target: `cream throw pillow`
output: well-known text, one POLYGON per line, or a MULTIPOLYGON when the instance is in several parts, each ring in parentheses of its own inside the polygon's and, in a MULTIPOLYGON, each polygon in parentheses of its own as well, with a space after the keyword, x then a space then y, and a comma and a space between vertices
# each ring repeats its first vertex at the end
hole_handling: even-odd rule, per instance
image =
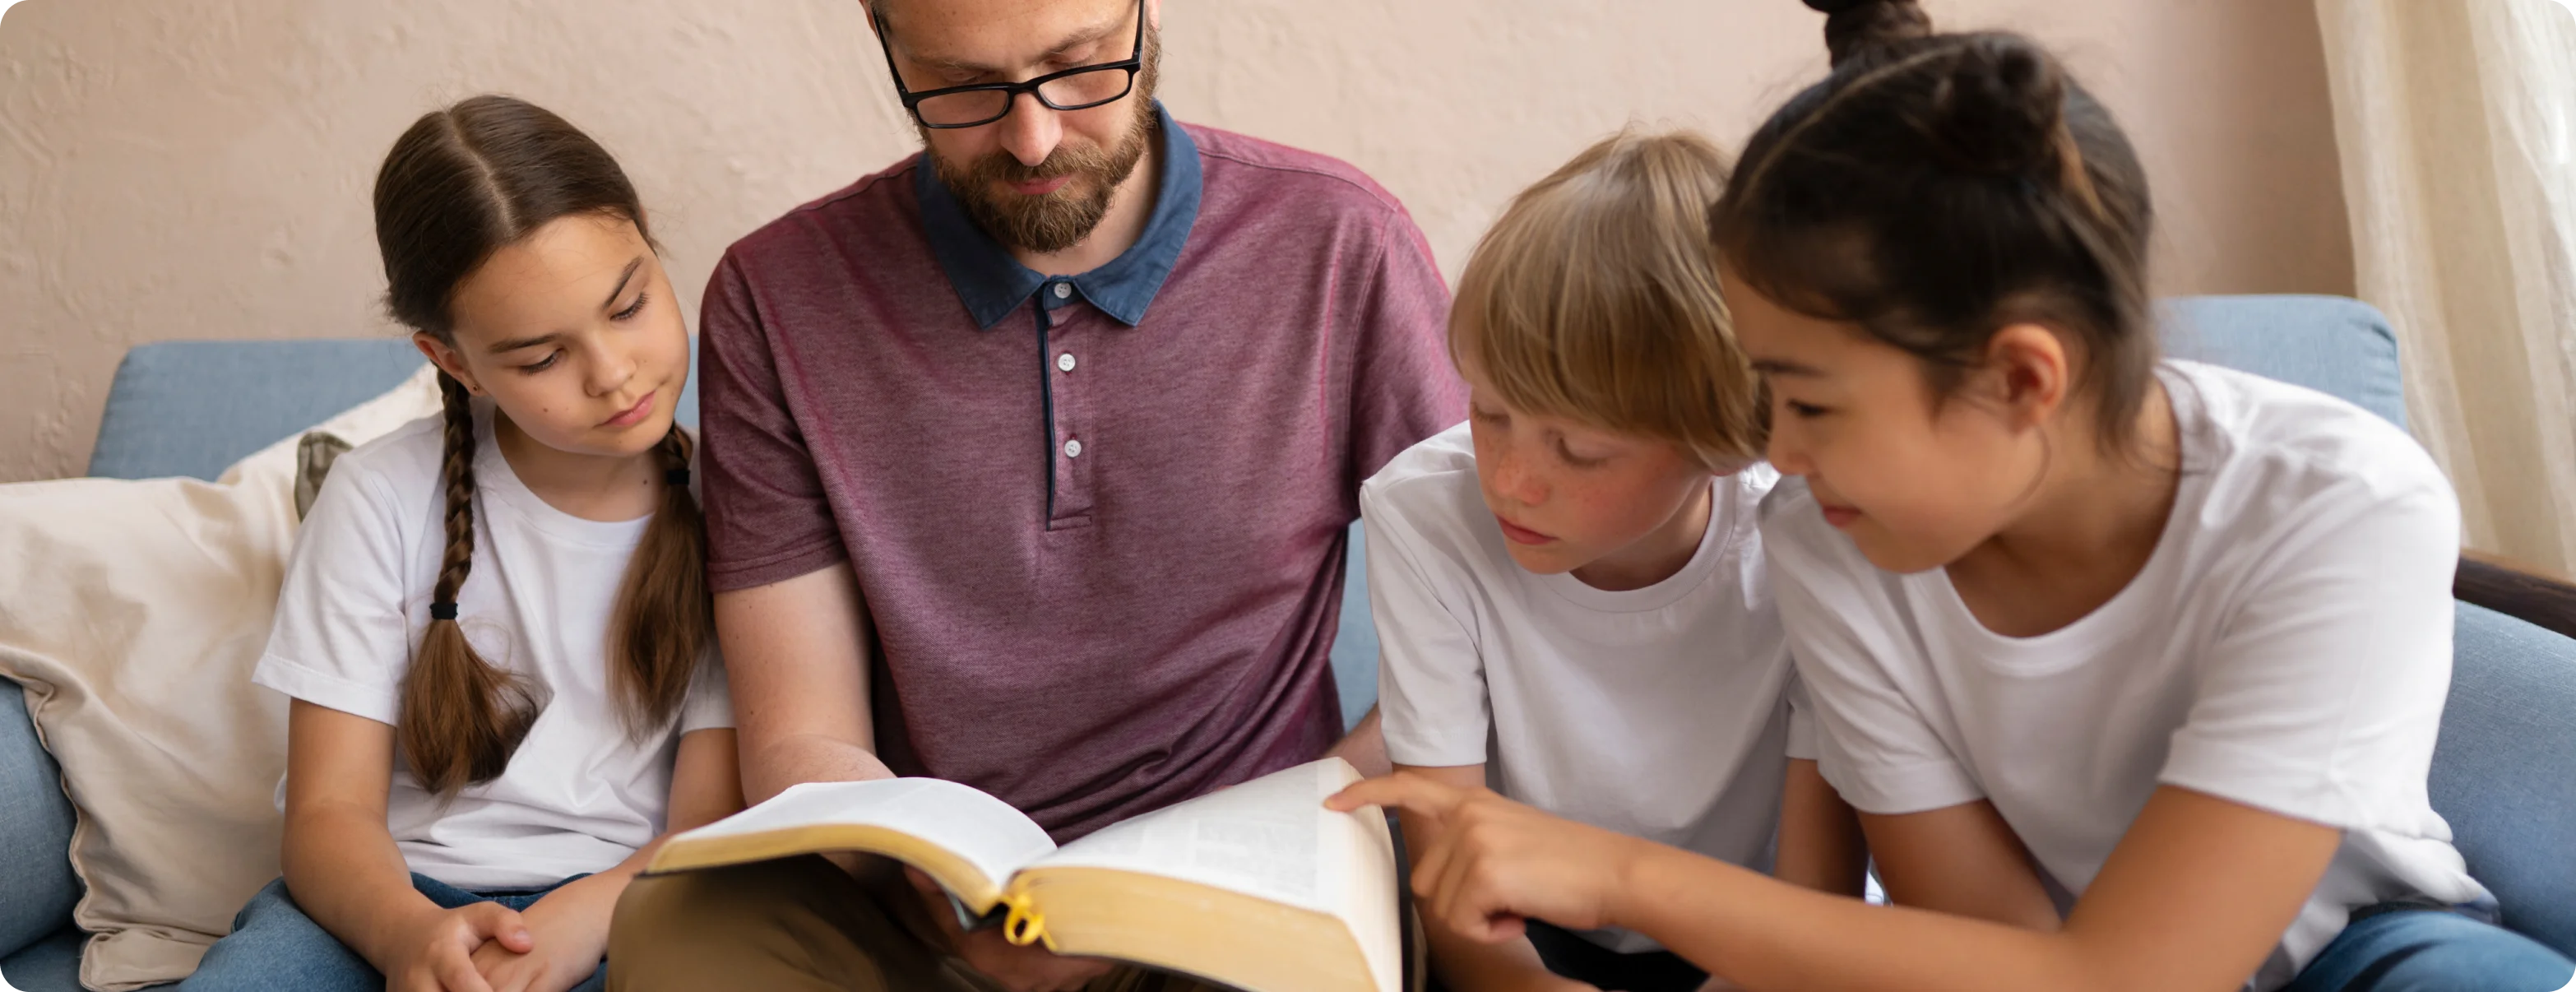
MULTIPOLYGON (((296 523, 299 434, 280 441, 232 466, 219 481, 74 479, 0 486, 0 674, 21 682, 38 734, 58 762, 77 817, 69 857, 88 888, 73 917, 89 938, 79 977, 91 989, 117 992, 185 977, 252 894, 279 874, 280 817, 274 799, 285 756, 285 699, 248 678, 262 651, 296 523)), ((395 390, 334 417, 316 429, 360 444, 441 408, 432 370, 428 365, 395 390)))

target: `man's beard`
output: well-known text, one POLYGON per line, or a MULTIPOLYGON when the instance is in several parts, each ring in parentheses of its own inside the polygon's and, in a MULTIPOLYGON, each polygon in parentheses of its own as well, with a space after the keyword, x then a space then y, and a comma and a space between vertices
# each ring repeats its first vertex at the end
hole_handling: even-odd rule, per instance
POLYGON ((1159 60, 1159 32, 1147 32, 1141 68, 1124 103, 1133 110, 1129 123, 1113 149, 1064 139, 1038 166, 1025 165, 1009 152, 1000 149, 964 165, 950 161, 929 144, 928 129, 921 129, 937 176, 979 227, 1004 245, 1041 254, 1059 252, 1083 242, 1102 221, 1119 186, 1133 174, 1155 136, 1156 122, 1152 101, 1159 60), (1008 185, 1069 176, 1072 180, 1048 194, 1033 196, 1017 192, 1008 185))

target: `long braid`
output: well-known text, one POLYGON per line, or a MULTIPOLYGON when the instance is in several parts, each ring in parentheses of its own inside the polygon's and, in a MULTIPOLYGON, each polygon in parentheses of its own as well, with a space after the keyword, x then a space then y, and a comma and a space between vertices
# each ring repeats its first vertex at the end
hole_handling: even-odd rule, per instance
POLYGON ((469 393, 457 379, 442 372, 437 377, 441 390, 444 425, 444 461, 441 469, 444 485, 444 553, 434 592, 434 602, 453 604, 471 569, 473 545, 473 496, 476 486, 473 465, 476 448, 474 422, 469 393))
POLYGON ((432 616, 402 684, 398 721, 399 739, 410 771, 425 790, 449 797, 466 786, 498 778, 534 720, 539 707, 523 678, 492 666, 471 647, 456 617, 457 594, 469 575, 474 544, 474 459, 477 449, 470 397, 460 382, 443 373, 439 376, 445 424, 443 465, 445 550, 433 594, 432 616))
POLYGON ((705 543, 702 512, 688 485, 690 440, 676 423, 654 449, 663 472, 661 502, 629 564, 611 624, 611 674, 627 729, 639 740, 666 726, 686 697, 700 656, 713 637, 711 593, 705 579, 705 543))

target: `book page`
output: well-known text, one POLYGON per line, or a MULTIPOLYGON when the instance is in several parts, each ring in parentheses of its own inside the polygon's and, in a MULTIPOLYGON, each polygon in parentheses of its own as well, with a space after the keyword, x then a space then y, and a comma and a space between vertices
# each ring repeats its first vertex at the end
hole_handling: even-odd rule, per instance
POLYGON ((1097 867, 1161 875, 1222 888, 1297 907, 1338 914, 1342 908, 1345 864, 1349 857, 1348 827, 1332 822, 1350 817, 1325 810, 1321 803, 1346 781, 1327 766, 1347 764, 1330 759, 1276 773, 1110 826, 1067 845, 1040 861, 1046 867, 1097 867))
POLYGON ((919 838, 968 861, 997 888, 1024 865, 1056 849, 1046 832, 1009 804, 970 786, 933 778, 898 778, 859 782, 801 783, 758 805, 719 822, 675 836, 670 847, 771 832, 816 827, 871 826, 919 838))
POLYGON ((1045 915, 1047 929, 1072 953, 1113 957, 1200 976, 1229 986, 1263 992, 1398 992, 1403 968, 1393 844, 1383 811, 1371 806, 1348 814, 1326 810, 1323 801, 1359 777, 1349 762, 1329 758, 1282 771, 1125 821, 1074 842, 1022 868, 1011 887, 1045 915))

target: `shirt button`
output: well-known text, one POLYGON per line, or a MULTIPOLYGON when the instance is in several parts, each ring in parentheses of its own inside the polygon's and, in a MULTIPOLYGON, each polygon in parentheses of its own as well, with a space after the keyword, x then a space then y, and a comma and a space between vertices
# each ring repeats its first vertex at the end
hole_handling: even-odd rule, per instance
POLYGON ((1067 458, 1078 458, 1083 449, 1082 443, 1077 439, 1070 439, 1063 445, 1063 452, 1067 458))
POLYGON ((1064 353, 1059 356, 1056 364, 1060 371, 1069 373, 1077 367, 1076 357, 1069 353, 1064 353))
POLYGON ((1054 285, 1052 292, 1054 296, 1060 300, 1068 299, 1073 291, 1070 283, 1059 282, 1054 285))

